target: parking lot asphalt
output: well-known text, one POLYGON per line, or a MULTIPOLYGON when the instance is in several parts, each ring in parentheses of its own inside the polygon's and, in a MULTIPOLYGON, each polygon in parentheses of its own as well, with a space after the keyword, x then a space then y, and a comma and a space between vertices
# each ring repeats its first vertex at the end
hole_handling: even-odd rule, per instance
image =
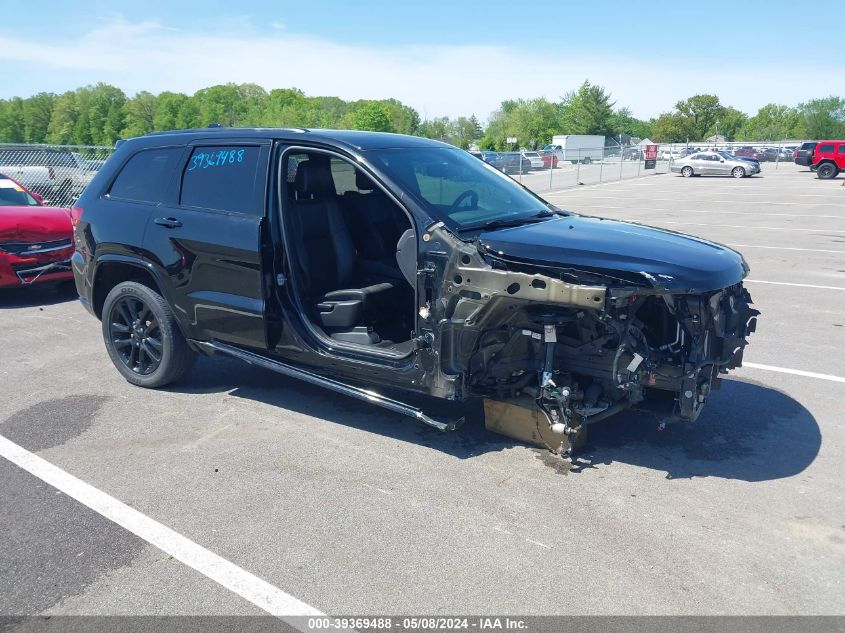
MULTIPOLYGON (((400 416, 233 361, 201 360, 181 384, 155 392, 123 382, 104 351, 99 326, 65 290, 34 288, 0 293, 0 435, 309 605, 331 614, 841 614, 845 609, 845 518, 842 407, 845 385, 845 188, 790 165, 764 166, 762 176, 743 180, 660 175, 551 193, 547 199, 571 211, 648 223, 730 244, 743 253, 752 268, 747 286, 762 314, 741 368, 724 381, 693 428, 658 430, 655 418, 629 412, 595 425, 574 472, 547 453, 485 432, 478 409, 471 406, 466 426, 444 435, 400 416)), ((0 614, 260 614, 254 604, 0 457, 0 614)))

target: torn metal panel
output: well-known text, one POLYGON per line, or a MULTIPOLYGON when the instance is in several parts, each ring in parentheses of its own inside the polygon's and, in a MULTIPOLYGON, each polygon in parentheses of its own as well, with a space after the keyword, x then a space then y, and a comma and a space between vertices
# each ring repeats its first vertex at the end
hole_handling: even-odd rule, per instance
MULTIPOLYGON (((736 267, 737 278, 727 287, 695 292, 668 289, 677 283, 712 285, 714 271, 689 273, 684 280, 661 270, 579 270, 567 265, 536 264, 491 250, 485 244, 460 242, 439 226, 433 226, 424 242, 433 247, 423 271, 431 299, 424 312, 432 326, 431 336, 441 375, 453 378, 457 397, 483 396, 489 429, 569 456, 576 443, 569 438, 583 437, 587 426, 635 405, 653 409, 662 423, 696 421, 712 391, 719 387, 720 375, 741 364, 742 351, 755 327, 757 313, 740 281, 745 268, 741 258, 723 250, 736 267)), ((722 276, 727 271, 714 265, 722 276)))

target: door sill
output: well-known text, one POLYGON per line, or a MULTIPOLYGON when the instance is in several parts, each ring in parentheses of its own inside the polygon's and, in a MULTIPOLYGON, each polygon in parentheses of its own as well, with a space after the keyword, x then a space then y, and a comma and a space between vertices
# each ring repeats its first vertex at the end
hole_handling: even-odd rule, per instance
POLYGON ((422 410, 405 403, 381 395, 373 391, 341 382, 243 349, 217 341, 191 341, 194 345, 208 353, 220 353, 275 372, 287 376, 299 379, 311 384, 329 389, 335 392, 377 405, 388 410, 410 417, 442 431, 452 431, 464 424, 464 418, 441 420, 425 414, 422 410))

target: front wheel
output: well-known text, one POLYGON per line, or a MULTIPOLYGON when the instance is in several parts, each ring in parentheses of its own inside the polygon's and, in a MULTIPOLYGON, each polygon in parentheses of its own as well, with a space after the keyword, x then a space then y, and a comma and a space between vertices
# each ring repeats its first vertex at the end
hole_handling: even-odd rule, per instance
POLYGON ((732 171, 731 173, 734 178, 742 178, 746 176, 746 172, 744 168, 742 167, 735 167, 732 171))
POLYGON ((693 176, 694 174, 693 170, 690 166, 686 166, 681 169, 681 172, 682 176, 688 178, 693 176))
POLYGON ((590 157, 587 157, 582 160, 583 165, 584 164, 587 165, 591 164, 592 161, 590 157))
POLYGON ((114 365, 129 383, 148 388, 158 388, 174 382, 181 378, 190 368, 196 355, 189 347, 180 330, 170 307, 163 297, 151 288, 136 282, 124 282, 115 286, 106 297, 102 312, 102 331, 107 351, 114 365))
POLYGON ((837 170, 836 166, 830 163, 824 163, 817 168, 817 177, 820 179, 830 179, 834 178, 837 174, 837 170))

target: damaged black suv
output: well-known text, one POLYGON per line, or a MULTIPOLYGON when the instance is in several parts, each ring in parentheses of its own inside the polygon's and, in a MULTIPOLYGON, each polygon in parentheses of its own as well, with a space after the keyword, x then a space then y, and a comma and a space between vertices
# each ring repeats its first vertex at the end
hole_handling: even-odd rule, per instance
POLYGON ((81 301, 101 322, 106 348, 117 369, 131 383, 154 389, 181 378, 197 354, 230 356, 401 412, 443 430, 455 429, 460 419, 436 417, 386 392, 415 392, 452 401, 483 397, 487 428, 567 454, 591 423, 635 405, 662 409, 667 421, 694 421, 723 373, 739 365, 757 314, 741 282, 749 270, 739 253, 720 245, 660 229, 564 212, 465 151, 435 141, 393 134, 327 130, 214 128, 154 134, 121 143, 72 209, 76 250, 72 264, 81 301))

